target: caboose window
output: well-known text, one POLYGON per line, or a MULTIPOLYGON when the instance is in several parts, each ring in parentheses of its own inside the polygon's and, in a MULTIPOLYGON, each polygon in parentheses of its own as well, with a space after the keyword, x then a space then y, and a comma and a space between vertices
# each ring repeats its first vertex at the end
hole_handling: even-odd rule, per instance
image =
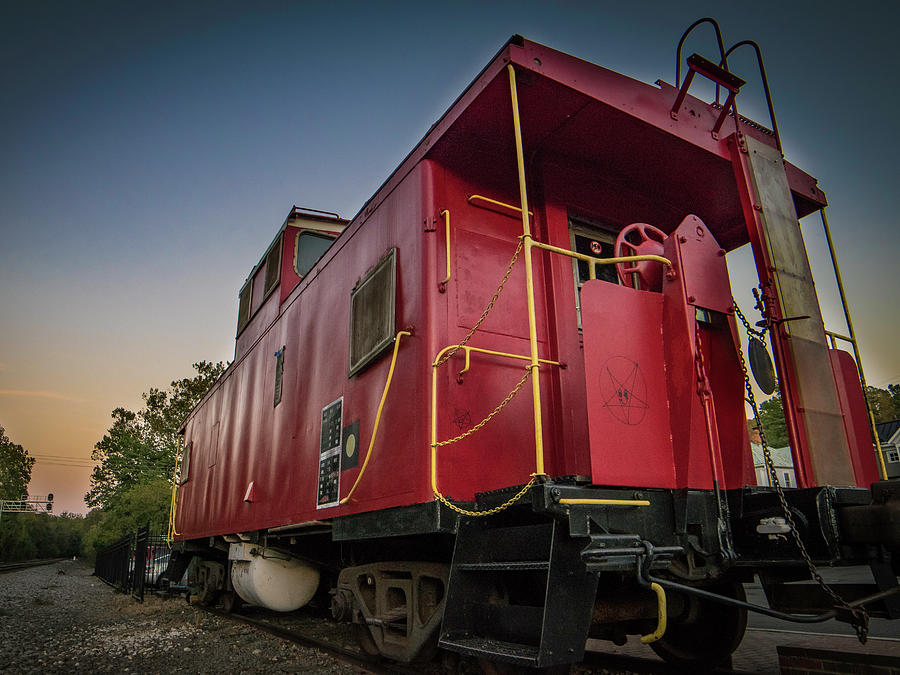
POLYGON ((359 282, 351 293, 350 320, 350 335, 349 376, 353 376, 376 358, 393 341, 395 330, 396 248, 392 250, 359 282))
POLYGON ((294 263, 296 273, 301 277, 305 277, 319 259, 330 246, 335 239, 326 235, 307 232, 302 232, 298 234, 295 242, 294 263))
POLYGON ((280 280, 281 264, 281 244, 282 240, 280 235, 270 248, 266 255, 265 261, 266 267, 264 296, 267 296, 275 286, 277 286, 280 280))
MULTIPOLYGON (((597 258, 609 258, 614 257, 615 236, 611 231, 597 227, 576 219, 570 219, 569 223, 570 239, 570 250, 597 258)), ((581 287, 590 279, 589 272, 589 263, 573 259, 573 272, 576 290, 576 308, 579 330, 581 327, 581 287)), ((601 265, 596 267, 596 279, 616 284, 620 283, 614 265, 601 265)))
POLYGON ((239 296, 239 305, 237 329, 237 334, 240 334, 249 321, 250 316, 252 289, 252 276, 245 284, 241 290, 239 296))
POLYGON ((192 446, 194 442, 190 441, 184 445, 182 453, 182 460, 180 469, 179 484, 183 484, 188 481, 192 446))
POLYGON ((277 406, 282 400, 283 379, 284 361, 284 354, 286 347, 284 345, 279 351, 275 353, 276 363, 274 397, 274 402, 273 407, 277 406))

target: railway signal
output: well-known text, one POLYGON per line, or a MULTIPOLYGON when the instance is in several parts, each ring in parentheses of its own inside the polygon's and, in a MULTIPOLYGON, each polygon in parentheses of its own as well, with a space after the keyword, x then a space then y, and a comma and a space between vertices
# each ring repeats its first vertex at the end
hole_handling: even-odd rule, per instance
POLYGON ((52 492, 44 496, 28 496, 24 499, 18 500, 0 500, 0 521, 3 513, 52 513, 53 502, 54 496, 52 492))

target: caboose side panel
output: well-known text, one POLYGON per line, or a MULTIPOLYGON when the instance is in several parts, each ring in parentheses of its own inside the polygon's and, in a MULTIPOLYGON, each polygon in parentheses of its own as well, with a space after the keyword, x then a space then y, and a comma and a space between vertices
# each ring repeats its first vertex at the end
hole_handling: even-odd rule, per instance
MULTIPOLYGON (((276 318, 242 349, 220 383, 194 412, 186 427, 186 442, 192 449, 190 475, 181 490, 177 529, 187 538, 273 527, 359 511, 427 501, 424 417, 409 414, 426 392, 424 378, 430 357, 419 334, 402 341, 390 395, 382 412, 380 437, 365 476, 350 504, 317 510, 317 494, 320 487, 321 424, 323 407, 341 400, 340 430, 358 423, 357 450, 365 457, 390 360, 390 351, 352 377, 348 377, 349 299, 355 284, 387 254, 393 251, 397 261, 396 328, 423 326, 420 287, 422 280, 422 178, 417 168, 366 219, 354 224, 285 300, 276 318), (212 410, 217 405, 228 412, 220 423, 217 468, 210 470, 206 450, 198 443, 212 410), (281 401, 274 404, 276 368, 282 359, 281 401)), ((347 462, 339 475, 339 498, 344 496, 360 471, 363 461, 347 462)), ((246 332, 264 320, 268 304, 277 305, 280 295, 274 290, 247 325, 246 332)))

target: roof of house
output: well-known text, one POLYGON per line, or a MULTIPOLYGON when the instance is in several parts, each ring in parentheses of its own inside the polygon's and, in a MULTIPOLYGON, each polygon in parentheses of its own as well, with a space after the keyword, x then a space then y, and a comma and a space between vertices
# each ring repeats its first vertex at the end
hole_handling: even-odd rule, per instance
POLYGON ((892 437, 895 436, 900 426, 900 419, 896 420, 876 424, 875 427, 880 442, 885 443, 891 440, 892 437))
MULTIPOLYGON (((770 455, 775 467, 788 468, 793 468, 793 464, 790 446, 779 448, 769 448, 770 455)), ((752 454, 753 454, 754 467, 760 467, 765 466, 765 462, 763 450, 761 445, 755 443, 751 443, 752 454)))

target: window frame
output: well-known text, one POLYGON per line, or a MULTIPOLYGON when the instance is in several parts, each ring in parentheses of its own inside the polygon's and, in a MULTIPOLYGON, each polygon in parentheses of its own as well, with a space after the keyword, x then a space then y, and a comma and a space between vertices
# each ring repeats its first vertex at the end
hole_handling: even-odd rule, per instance
POLYGON ((251 275, 242 287, 238 296, 239 300, 238 317, 236 336, 239 336, 250 322, 252 315, 252 305, 253 285, 254 275, 251 275), (243 305, 243 297, 246 290, 247 296, 246 306, 243 305), (245 308, 242 313, 242 306, 245 308))
POLYGON ((182 459, 179 470, 179 485, 184 485, 189 479, 190 462, 193 448, 193 439, 185 443, 182 450, 182 459))
POLYGON ((294 271, 301 279, 305 278, 321 259, 336 239, 336 237, 320 231, 315 230, 303 229, 298 232, 294 244, 293 267, 294 271), (300 240, 304 235, 308 235, 312 237, 324 239, 329 241, 329 245, 310 266, 305 273, 301 272, 298 265, 299 261, 300 245, 300 240))
POLYGON ((264 283, 265 285, 263 295, 264 301, 279 285, 281 280, 282 254, 283 234, 280 234, 266 252, 264 257, 265 273, 264 283), (270 282, 270 256, 275 252, 274 260, 276 263, 277 274, 270 282))
POLYGON ((273 404, 273 408, 278 406, 283 399, 284 358, 286 345, 283 345, 279 351, 275 355, 276 359, 273 404))
POLYGON ((354 376, 379 358, 382 352, 394 342, 396 331, 397 260, 397 248, 393 247, 360 279, 351 291, 350 298, 349 318, 348 361, 348 378, 354 376), (390 284, 391 290, 389 300, 389 320, 386 334, 364 354, 357 357, 357 362, 353 362, 354 308, 354 299, 363 288, 376 277, 386 266, 390 266, 390 284))
MULTIPOLYGON (((617 234, 612 224, 599 224, 584 218, 568 214, 568 225, 569 245, 571 252, 577 252, 576 235, 600 241, 601 243, 612 247, 611 254, 607 257, 614 257, 614 250, 617 234)), ((585 282, 581 281, 579 267, 580 260, 572 258, 573 279, 575 287, 575 305, 578 330, 582 331, 581 298, 581 290, 585 282)), ((608 283, 614 283, 618 285, 622 285, 617 273, 614 282, 603 279, 608 283)))

